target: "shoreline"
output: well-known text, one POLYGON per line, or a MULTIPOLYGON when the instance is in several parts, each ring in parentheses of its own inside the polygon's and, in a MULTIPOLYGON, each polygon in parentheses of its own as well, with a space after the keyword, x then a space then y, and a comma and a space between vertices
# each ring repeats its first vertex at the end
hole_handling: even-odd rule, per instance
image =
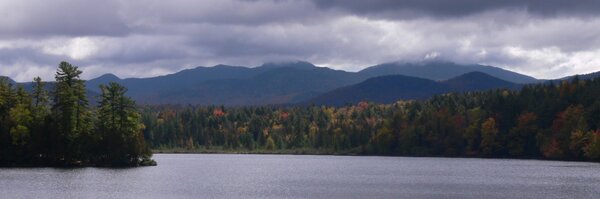
POLYGON ((600 162, 571 159, 546 159, 534 157, 493 157, 471 156, 418 156, 396 155, 372 154, 367 154, 344 151, 345 152, 335 152, 331 153, 325 152, 320 152, 314 153, 310 151, 300 150, 273 150, 275 151, 267 150, 239 151, 231 150, 195 150, 173 149, 153 149, 152 154, 199 154, 197 155, 206 154, 239 155, 304 155, 327 156, 345 156, 368 157, 394 157, 417 158, 443 158, 454 159, 458 158, 469 159, 485 159, 508 160, 526 160, 549 161, 572 162, 577 162, 600 163, 600 162))
POLYGON ((172 149, 153 149, 151 150, 153 154, 262 154, 285 155, 333 155, 356 156, 370 156, 370 155, 359 153, 355 151, 351 150, 343 151, 321 150, 309 149, 296 149, 274 150, 238 150, 216 149, 192 149, 174 148, 172 149))

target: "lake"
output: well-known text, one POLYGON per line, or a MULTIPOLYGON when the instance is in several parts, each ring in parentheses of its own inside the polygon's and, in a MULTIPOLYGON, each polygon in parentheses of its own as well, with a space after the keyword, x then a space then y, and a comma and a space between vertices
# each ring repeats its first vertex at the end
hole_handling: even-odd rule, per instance
POLYGON ((57 169, 53 168, 0 168, 0 198, 6 198, 600 198, 600 164, 596 163, 527 160, 445 158, 371 157, 347 156, 271 155, 181 154, 156 154, 154 157, 159 166, 121 169, 89 168, 57 169))

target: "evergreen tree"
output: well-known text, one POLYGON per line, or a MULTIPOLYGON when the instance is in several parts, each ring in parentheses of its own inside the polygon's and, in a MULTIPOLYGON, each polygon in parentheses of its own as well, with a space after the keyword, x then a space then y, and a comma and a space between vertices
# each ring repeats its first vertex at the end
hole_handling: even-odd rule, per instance
POLYGON ((151 154, 144 141, 143 134, 144 125, 141 122, 141 116, 137 111, 133 100, 125 96, 126 88, 116 83, 112 82, 107 85, 109 86, 101 85, 100 88, 102 93, 98 107, 98 115, 97 128, 101 137, 103 147, 101 149, 105 154, 101 154, 103 161, 115 165, 137 165, 142 161, 149 160, 151 154))
POLYGON ((48 123, 50 111, 49 106, 49 99, 48 92, 45 88, 46 83, 42 81, 41 77, 35 77, 34 80, 34 84, 32 94, 32 105, 31 112, 33 119, 31 134, 31 138, 33 146, 33 154, 39 155, 39 157, 43 158, 47 158, 47 153, 51 150, 49 146, 52 144, 49 141, 51 137, 48 123))
POLYGON ((9 162, 14 157, 13 150, 12 140, 10 132, 11 124, 10 126, 11 120, 9 113, 14 104, 15 100, 14 92, 12 87, 3 77, 0 81, 0 162, 9 162))
POLYGON ((56 121, 56 130, 58 133, 56 143, 60 145, 57 154, 59 159, 64 159, 67 164, 74 160, 81 159, 84 151, 84 146, 82 142, 83 138, 89 137, 91 127, 91 113, 88 107, 88 101, 86 95, 84 80, 80 79, 81 72, 78 67, 62 61, 55 76, 56 82, 56 89, 54 95, 55 104, 52 109, 54 117, 56 121))

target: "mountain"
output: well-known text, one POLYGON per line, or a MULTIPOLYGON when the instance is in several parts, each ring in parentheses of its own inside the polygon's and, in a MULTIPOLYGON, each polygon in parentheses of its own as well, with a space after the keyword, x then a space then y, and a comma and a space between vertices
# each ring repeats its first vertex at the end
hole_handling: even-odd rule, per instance
POLYGON ((564 77, 559 79, 560 80, 571 80, 576 77, 580 79, 592 79, 600 77, 600 71, 597 72, 589 73, 588 74, 576 75, 564 77))
MULTIPOLYGON (((527 82, 538 80, 520 74, 489 66, 475 65, 461 65, 448 62, 426 62, 410 64, 389 63, 370 67, 359 72, 350 72, 315 66, 309 62, 297 61, 267 63, 254 67, 219 65, 208 67, 201 66, 166 75, 146 78, 120 78, 112 74, 105 74, 97 78, 86 81, 90 101, 95 101, 95 97, 100 93, 99 85, 111 82, 117 82, 128 88, 128 95, 141 104, 183 104, 239 106, 244 105, 293 104, 305 102, 311 99, 324 99, 316 102, 324 103, 336 96, 343 95, 340 100, 350 99, 350 94, 344 94, 344 89, 354 89, 353 85, 360 83, 368 79, 383 76, 395 76, 368 81, 356 87, 359 92, 358 98, 386 102, 400 98, 417 99, 441 92, 482 90, 499 87, 512 88, 516 85, 505 79, 515 79, 527 82), (411 85, 408 87, 401 87, 401 85, 411 85), (436 84, 444 85, 432 86, 436 84)), ((31 89, 31 83, 21 83, 27 89, 31 89)), ((48 87, 54 85, 49 82, 48 87)))
POLYGON ((445 93, 451 91, 448 87, 435 81, 422 78, 412 77, 401 75, 391 75, 372 78, 357 84, 333 90, 301 104, 332 105, 338 106, 348 104, 354 104, 363 101, 370 101, 380 103, 391 103, 401 99, 424 99, 436 94, 445 93))
POLYGON ((306 69, 310 69, 314 67, 316 67, 311 63, 303 61, 292 61, 290 62, 274 62, 266 63, 260 66, 259 68, 265 69, 282 68, 287 68, 306 69))
POLYGON ((358 84, 340 88, 324 94, 300 104, 331 105, 338 106, 348 104, 355 104, 361 101, 370 101, 378 103, 391 103, 400 100, 404 100, 425 99, 437 94, 453 92, 480 91, 484 90, 502 88, 515 89, 520 88, 520 85, 511 82, 505 81, 482 72, 470 72, 448 80, 440 82, 421 78, 401 75, 395 75, 383 76, 372 78, 358 84))
POLYGON ((0 76, 0 81, 3 80, 10 84, 14 84, 12 85, 16 84, 16 82, 10 78, 6 76, 0 76))
MULTIPOLYGON (((421 79, 440 80, 450 79, 469 72, 480 71, 498 78, 493 81, 497 81, 503 77, 535 81, 535 79, 522 75, 490 66, 470 65, 462 65, 446 62, 427 62, 412 64, 401 64, 393 63, 374 66, 359 72, 349 72, 322 67, 318 67, 308 62, 298 61, 284 62, 268 63, 255 67, 220 65, 209 67, 202 66, 166 75, 147 78, 129 78, 123 79, 111 74, 106 74, 94 79, 87 81, 87 88, 96 93, 100 93, 98 85, 113 81, 119 83, 128 88, 128 95, 141 104, 175 104, 222 105, 236 106, 241 105, 292 104, 303 102, 338 88, 353 85, 374 77, 407 73, 403 76, 415 76, 421 79)), ((463 84, 469 84, 465 79, 463 84)), ((485 84, 477 84, 481 86, 485 84)))
POLYGON ((500 79, 487 74, 482 72, 470 72, 448 80, 441 82, 443 84, 449 87, 453 91, 457 92, 476 91, 480 91, 498 88, 519 89, 521 85, 500 79))
MULTIPOLYGON (((95 83, 107 83, 106 80, 115 80, 129 89, 129 93, 134 95, 150 93, 154 93, 171 90, 175 88, 188 87, 205 81, 217 79, 231 79, 242 78, 249 74, 250 69, 246 67, 221 65, 217 65, 212 67, 199 67, 192 69, 183 70, 179 72, 172 74, 161 76, 146 78, 136 78, 120 79, 113 75, 104 75, 98 78, 89 80, 89 82, 95 83)), ((87 86, 91 89, 98 90, 100 88, 87 86)))
POLYGON ((94 79, 93 79, 86 81, 86 88, 90 90, 95 90, 93 91, 99 92, 99 87, 101 84, 106 85, 111 82, 120 82, 121 80, 120 78, 113 74, 108 73, 94 79))
POLYGON ((385 75, 390 75, 397 74, 416 77, 440 81, 448 79, 467 73, 477 71, 489 74, 490 75, 510 82, 521 83, 534 83, 539 81, 532 77, 510 71, 495 67, 475 64, 476 65, 463 65, 450 62, 436 61, 429 61, 431 62, 411 63, 389 63, 373 66, 359 71, 360 74, 370 77, 375 77, 385 75))
POLYGON ((113 75, 105 75, 88 81, 88 89, 99 92, 98 85, 114 81, 118 82, 128 88, 128 95, 144 104, 195 104, 250 105, 279 104, 300 102, 336 88, 357 83, 366 79, 355 73, 314 66, 310 62, 292 62, 268 63, 253 68, 237 66, 218 65, 213 67, 199 67, 164 76, 148 78, 136 78, 120 79, 113 75))
POLYGON ((279 68, 267 71, 263 73, 247 79, 233 79, 211 80, 198 84, 193 87, 170 91, 158 96, 154 101, 162 104, 167 103, 220 104, 227 105, 250 105, 273 104, 282 104, 304 100, 341 86, 348 85, 358 82, 354 80, 355 74, 341 71, 337 71, 326 68, 315 68, 309 69, 285 68, 279 68))

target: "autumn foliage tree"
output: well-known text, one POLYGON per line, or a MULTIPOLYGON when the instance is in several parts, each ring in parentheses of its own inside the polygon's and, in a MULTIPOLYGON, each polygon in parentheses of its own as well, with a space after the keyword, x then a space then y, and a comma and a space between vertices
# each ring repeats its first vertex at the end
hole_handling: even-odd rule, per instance
POLYGON ((538 154, 536 137, 539 130, 537 126, 537 115, 532 112, 525 112, 520 115, 517 119, 517 123, 515 127, 511 128, 510 132, 508 136, 507 143, 508 151, 511 156, 520 157, 534 157, 538 154))

